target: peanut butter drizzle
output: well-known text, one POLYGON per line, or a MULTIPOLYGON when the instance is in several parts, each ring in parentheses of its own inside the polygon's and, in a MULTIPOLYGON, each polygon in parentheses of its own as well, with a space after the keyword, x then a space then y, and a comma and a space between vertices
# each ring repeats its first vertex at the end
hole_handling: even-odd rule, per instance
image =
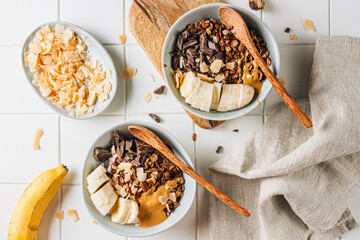
POLYGON ((167 219, 167 218, 163 210, 166 206, 161 204, 159 201, 159 197, 170 193, 171 189, 177 187, 177 182, 180 180, 178 179, 167 181, 165 185, 159 186, 155 192, 155 186, 151 187, 146 193, 142 193, 140 197, 137 200, 139 204, 139 212, 138 216, 140 220, 140 224, 137 226, 144 228, 151 227, 159 224, 167 219), (167 184, 169 187, 167 190, 165 187, 167 184))
POLYGON ((263 82, 260 82, 260 81, 262 77, 262 72, 260 72, 259 67, 255 60, 254 61, 247 63, 244 64, 242 79, 243 77, 244 84, 250 85, 255 88, 256 92, 259 94, 261 93, 261 89, 263 84, 263 82), (251 74, 250 72, 250 67, 253 66, 253 70, 251 74))

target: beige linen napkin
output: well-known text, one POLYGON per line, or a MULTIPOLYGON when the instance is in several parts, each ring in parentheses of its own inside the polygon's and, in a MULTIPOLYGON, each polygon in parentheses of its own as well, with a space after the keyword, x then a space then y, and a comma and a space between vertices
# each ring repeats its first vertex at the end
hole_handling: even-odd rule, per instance
POLYGON ((342 37, 322 37, 317 40, 313 60, 309 90, 310 104, 308 100, 299 101, 304 110, 310 114, 314 127, 307 130, 294 116, 286 106, 282 106, 263 126, 256 131, 250 139, 238 146, 232 154, 224 158, 211 167, 211 182, 250 211, 251 216, 246 218, 231 209, 214 197, 210 196, 210 233, 213 239, 275 240, 312 239, 332 239, 358 227, 348 208, 349 202, 359 190, 360 178, 360 38, 342 37))

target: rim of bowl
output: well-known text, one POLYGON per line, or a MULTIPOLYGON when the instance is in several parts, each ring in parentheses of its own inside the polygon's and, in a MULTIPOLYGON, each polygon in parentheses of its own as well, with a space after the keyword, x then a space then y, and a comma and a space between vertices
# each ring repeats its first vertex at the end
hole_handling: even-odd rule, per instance
POLYGON ((71 119, 80 120, 84 120, 92 118, 98 115, 104 111, 112 102, 117 92, 117 77, 116 68, 114 62, 112 58, 103 45, 94 37, 88 32, 82 28, 74 24, 64 21, 52 21, 40 25, 33 30, 26 38, 23 44, 21 54, 21 59, 23 72, 26 77, 28 83, 29 83, 36 94, 47 106, 55 112, 60 115, 71 119), (57 24, 61 24, 67 26, 73 27, 74 29, 78 29, 83 32, 90 36, 93 41, 103 49, 106 56, 109 60, 111 66, 116 72, 111 74, 114 80, 112 84, 112 89, 114 89, 114 95, 108 99, 108 103, 98 110, 96 114, 95 113, 82 115, 81 117, 74 117, 64 113, 59 110, 56 106, 52 106, 51 102, 50 102, 40 95, 37 88, 28 77, 26 72, 27 66, 25 66, 24 55, 28 46, 32 39, 29 39, 42 27, 48 25, 53 25, 57 24))
MULTIPOLYGON (((113 229, 102 222, 102 218, 107 216, 102 216, 101 219, 93 215, 90 209, 92 203, 88 204, 85 196, 87 188, 86 183, 84 180, 86 177, 84 172, 88 157, 92 154, 95 143, 102 137, 111 131, 120 127, 127 127, 131 125, 136 125, 143 126, 147 128, 151 128, 164 134, 171 145, 185 153, 184 154, 183 158, 178 158, 181 160, 187 165, 193 169, 194 169, 194 164, 191 159, 187 152, 180 142, 178 141, 176 137, 167 130, 153 123, 147 121, 139 120, 127 120, 120 123, 111 126, 100 133, 95 139, 92 143, 86 155, 85 160, 83 164, 81 175, 81 185, 82 197, 87 210, 92 217, 97 221, 99 225, 108 231, 121 236, 132 237, 145 237, 154 235, 162 232, 176 225, 179 221, 183 219, 190 209, 194 201, 196 190, 197 185, 195 180, 190 177, 193 186, 193 190, 191 194, 189 204, 184 206, 182 213, 180 213, 179 218, 174 220, 170 225, 161 230, 146 234, 141 234, 127 235, 116 232, 113 229)), ((168 220, 167 218, 164 222, 168 220)), ((152 131, 154 130, 148 129, 152 131)))
POLYGON ((239 12, 239 10, 244 12, 250 16, 253 20, 263 26, 265 30, 262 32, 267 32, 272 40, 272 44, 274 48, 275 52, 273 50, 273 53, 277 60, 276 64, 272 66, 274 66, 274 72, 277 77, 280 71, 280 53, 279 49, 278 44, 272 32, 265 22, 264 22, 255 15, 249 11, 241 7, 232 4, 220 3, 212 3, 210 4, 206 4, 193 9, 186 13, 176 20, 169 30, 164 42, 161 59, 162 63, 162 68, 164 77, 170 91, 180 105, 188 111, 198 117, 211 120, 218 120, 216 121, 229 120, 234 119, 247 114, 252 111, 262 103, 266 98, 272 89, 273 87, 267 77, 263 83, 267 82, 271 85, 268 90, 260 100, 258 94, 257 98, 260 104, 255 105, 251 108, 246 111, 242 109, 250 105, 247 105, 241 108, 230 111, 225 112, 217 112, 219 111, 207 112, 203 111, 194 108, 190 105, 178 99, 175 95, 172 88, 169 86, 169 82, 175 80, 172 78, 168 79, 165 72, 168 71, 171 66, 164 66, 165 60, 170 57, 168 52, 165 51, 166 46, 173 43, 169 43, 169 34, 178 23, 182 20, 200 9, 204 9, 215 6, 216 7, 225 6, 230 7, 239 12), (228 115, 229 112, 234 112, 230 116, 224 116, 225 114, 228 115), (205 116, 210 115, 212 116, 205 116))

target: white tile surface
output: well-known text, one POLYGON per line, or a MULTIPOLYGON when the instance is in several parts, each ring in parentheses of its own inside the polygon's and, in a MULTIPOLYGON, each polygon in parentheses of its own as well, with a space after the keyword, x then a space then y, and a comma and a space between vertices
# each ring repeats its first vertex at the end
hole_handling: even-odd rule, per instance
POLYGON ((147 104, 144 100, 144 95, 148 92, 153 92, 158 87, 166 84, 139 45, 130 45, 126 47, 126 67, 133 67, 137 68, 137 74, 130 79, 126 80, 127 113, 149 113, 150 108, 152 112, 159 112, 182 113, 184 112, 168 89, 165 89, 164 93, 157 98, 159 99, 153 98, 147 104), (150 73, 154 75, 155 81, 154 83, 149 76, 150 73))
POLYGON ((100 225, 92 223, 92 219, 90 215, 87 210, 82 198, 82 193, 80 185, 73 186, 62 186, 62 209, 65 212, 63 221, 61 223, 61 231, 62 239, 66 240, 81 239, 85 239, 118 240, 125 240, 126 238, 114 234, 102 228, 100 225), (72 209, 76 210, 80 220, 75 223, 72 220, 66 213, 67 209, 72 209))
POLYGON ((117 80, 118 78, 117 87, 117 91, 115 96, 112 102, 108 107, 102 114, 102 115, 111 114, 124 114, 125 112, 125 82, 122 78, 119 72, 124 69, 125 65, 124 58, 124 46, 107 46, 106 49, 108 51, 112 58, 114 62, 117 73, 117 80))
POLYGON ((75 121, 71 119, 67 118, 61 118, 61 163, 65 164, 69 169, 69 173, 63 182, 66 184, 77 184, 81 183, 81 177, 82 167, 90 147, 97 137, 104 131, 114 125, 121 122, 125 119, 123 116, 102 116, 91 119, 75 121))
POLYGON ((315 1, 311 0, 304 0, 300 1, 290 0, 274 0, 270 1, 266 1, 266 6, 263 11, 263 20, 269 27, 273 33, 279 44, 313 44, 318 36, 329 35, 329 0, 319 0, 315 1), (302 19, 311 19, 315 27, 315 32, 307 31, 302 24, 302 19), (288 26, 291 30, 291 32, 297 36, 297 40, 290 40, 290 34, 285 33, 284 31, 288 26))
POLYGON ((58 117, 54 115, 0 115, 0 153, 1 157, 0 166, 0 182, 5 183, 28 183, 39 174, 45 170, 56 167, 59 163, 58 156, 58 117), (33 138, 36 128, 39 128, 43 131, 43 135, 40 140, 40 150, 33 150, 33 138))
POLYGON ((345 0, 347 1, 339 0, 330 0, 331 17, 330 20, 330 34, 333 36, 346 35, 356 37, 360 37, 360 29, 357 25, 360 21, 360 15, 357 13, 354 14, 354 10, 357 11, 360 9, 360 1, 356 0, 345 0))
POLYGON ((69 22, 77 25, 87 31, 98 40, 102 43, 118 43, 117 36, 124 33, 123 5, 123 1, 115 0, 103 0, 99 1, 95 0, 60 0, 60 20, 69 22))
MULTIPOLYGON (((308 97, 308 85, 310 78, 310 74, 314 49, 314 46, 310 45, 299 45, 295 46, 289 45, 280 45, 280 58, 281 60, 279 77, 284 78, 286 84, 285 87, 294 99, 308 97)), ((273 88, 266 99, 265 113, 274 113, 279 106, 283 101, 278 94, 273 88)))
POLYGON ((193 124, 190 118, 185 114, 157 114, 161 119, 161 123, 157 123, 150 118, 147 114, 140 114, 142 115, 136 114, 138 115, 133 115, 127 116, 127 120, 142 120, 157 124, 161 127, 173 134, 181 144, 189 155, 192 160, 194 160, 194 143, 192 137, 194 130, 193 124))
POLYGON ((9 46, 5 47, 0 45, 0 61, 1 83, 2 87, 0 87, 0 113, 52 113, 53 111, 46 106, 46 105, 34 91, 29 83, 27 78, 23 71, 21 63, 21 53, 22 49, 21 46, 9 46))
POLYGON ((35 0, 31 1, 25 0, 12 0, 8 1, 4 0, 0 0, 0 28, 2 32, 0 36, 0 44, 6 44, 10 45, 17 44, 23 44, 28 35, 36 28, 40 25, 44 23, 57 20, 57 0, 35 0))
MULTIPOLYGON (((233 148, 249 137, 262 123, 262 116, 245 116, 228 122, 212 130, 206 130, 196 127, 197 138, 196 145, 196 168, 198 173, 205 178, 209 180, 209 173, 208 168, 223 157, 231 153, 233 148), (223 151, 218 154, 216 152, 217 146, 223 146, 223 151), (234 129, 240 129, 237 133, 233 132, 234 129)), ((197 196, 197 208, 198 230, 198 240, 205 240, 210 239, 208 225, 208 192, 203 187, 199 186, 197 196)))
MULTIPOLYGON (((18 200, 25 189, 28 185, 20 184, 12 184, 10 185, 0 185, 0 239, 7 239, 8 229, 12 213, 16 205, 18 200)), ((60 196, 58 192, 52 200, 46 209, 40 223, 38 233, 38 240, 49 240, 47 239, 56 240, 60 240, 60 224, 59 220, 55 218, 55 213, 59 210, 60 196)))

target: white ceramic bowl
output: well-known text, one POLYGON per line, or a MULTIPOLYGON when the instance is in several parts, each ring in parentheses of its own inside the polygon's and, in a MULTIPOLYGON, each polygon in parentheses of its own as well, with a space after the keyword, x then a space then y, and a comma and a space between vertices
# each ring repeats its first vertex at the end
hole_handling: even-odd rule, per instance
POLYGON ((108 129, 99 136, 90 147, 88 154, 87 154, 83 168, 82 177, 82 186, 83 198, 86 206, 91 215, 99 225, 112 232, 123 236, 136 237, 142 237, 152 235, 163 231, 174 225, 183 218, 190 208, 194 199, 196 187, 196 182, 186 174, 183 174, 185 182, 185 189, 184 194, 180 201, 180 205, 170 215, 167 220, 153 227, 147 228, 140 228, 133 225, 123 225, 115 223, 111 221, 110 215, 102 216, 92 203, 87 187, 86 177, 100 164, 93 156, 93 151, 95 147, 105 147, 111 145, 112 135, 112 130, 116 129, 126 135, 131 136, 128 130, 128 126, 133 125, 139 125, 147 128, 152 131, 164 141, 168 143, 172 148, 173 152, 186 164, 191 167, 194 168, 192 161, 184 149, 174 136, 157 125, 143 121, 125 121, 108 129))
POLYGON ((219 3, 215 3, 213 4, 209 4, 193 9, 179 18, 172 26, 167 34, 163 48, 162 57, 163 72, 168 86, 170 90, 177 100, 186 110, 199 117, 212 120, 226 120, 233 119, 246 114, 258 106, 266 97, 271 90, 272 86, 267 78, 264 82, 260 94, 255 98, 245 107, 231 111, 225 112, 221 112, 213 111, 207 112, 196 109, 185 103, 184 99, 180 94, 179 90, 175 86, 175 82, 169 69, 171 66, 171 57, 168 53, 174 51, 178 34, 184 30, 188 24, 194 23, 199 20, 213 18, 220 22, 218 14, 218 10, 220 6, 228 6, 238 11, 244 19, 248 26, 255 27, 267 44, 267 48, 270 53, 270 57, 272 62, 270 68, 277 76, 280 66, 280 56, 277 43, 271 31, 261 19, 244 9, 234 5, 219 3))
POLYGON ((59 114, 63 116, 75 119, 86 119, 91 118, 99 114, 106 109, 106 107, 110 105, 115 95, 117 87, 117 74, 115 66, 113 61, 111 57, 105 49, 97 40, 84 30, 79 27, 74 25, 70 23, 60 21, 56 21, 43 24, 34 30, 28 37, 24 43, 21 56, 23 69, 27 78, 29 83, 32 87, 38 96, 52 109, 59 114), (73 31, 83 40, 86 45, 88 49, 88 55, 91 60, 98 60, 102 67, 104 71, 109 68, 111 72, 111 77, 109 81, 112 85, 112 89, 109 93, 109 99, 103 102, 97 101, 93 113, 74 117, 68 115, 68 111, 65 109, 61 109, 57 107, 43 97, 40 92, 39 88, 32 83, 33 78, 33 74, 30 70, 29 67, 25 66, 24 58, 24 54, 29 50, 29 44, 32 40, 38 30, 43 26, 49 25, 47 26, 55 27, 56 24, 64 25, 68 29, 73 31))

